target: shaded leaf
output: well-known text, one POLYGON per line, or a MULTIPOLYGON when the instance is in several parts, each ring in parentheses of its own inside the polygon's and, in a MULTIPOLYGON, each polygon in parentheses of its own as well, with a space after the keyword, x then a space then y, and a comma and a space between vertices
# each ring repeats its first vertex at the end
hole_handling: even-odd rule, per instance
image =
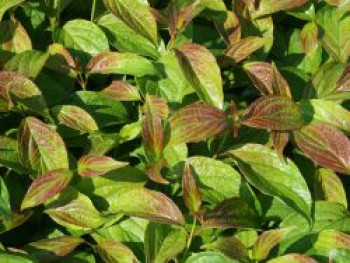
POLYGON ((16 6, 22 3, 25 0, 0 0, 0 21, 1 21, 5 12, 11 8, 16 6))
POLYGON ((78 162, 78 174, 84 177, 98 176, 103 175, 113 170, 124 167, 128 164, 126 163, 117 161, 110 157, 104 156, 88 155, 84 155, 86 156, 81 157, 78 162))
POLYGON ((229 257, 233 259, 247 259, 248 257, 247 249, 245 245, 238 239, 236 237, 232 236, 233 237, 224 237, 220 238, 216 241, 210 244, 206 244, 202 247, 206 249, 214 250, 222 252, 224 254, 229 257))
POLYGON ((95 121, 91 116, 91 115, 84 110, 79 107, 72 105, 60 105, 52 108, 51 110, 57 120, 58 120, 59 124, 66 126, 72 129, 77 130, 84 133, 87 132, 92 132, 98 130, 98 127, 95 121))
POLYGON ((108 87, 101 91, 105 95, 106 95, 111 98, 118 101, 137 101, 141 100, 141 98, 138 89, 130 84, 126 82, 122 81, 113 81, 108 87))
POLYGON ((341 173, 350 174, 350 140, 343 133, 332 126, 319 123, 314 123, 305 127, 299 131, 294 131, 294 138, 299 148, 315 162, 327 168, 329 168, 341 173))
POLYGON ((171 129, 171 143, 178 144, 192 142, 198 142, 217 135, 224 131, 228 126, 228 122, 225 114, 220 110, 201 102, 197 102, 184 107, 177 111, 172 117, 170 121, 171 129))
POLYGON ((45 172, 60 168, 67 169, 69 168, 67 152, 65 145, 61 137, 49 126, 34 117, 28 117, 22 121, 20 126, 18 135, 19 155, 21 161, 24 167, 25 167, 31 171, 35 171, 39 176, 45 172))
POLYGON ((67 187, 72 177, 72 173, 68 170, 64 169, 55 169, 57 170, 52 170, 43 174, 38 178, 34 180, 27 192, 22 202, 21 207, 22 210, 39 205, 45 203, 49 199, 53 197, 67 187))
POLYGON ((10 198, 8 190, 6 185, 3 179, 0 176, 0 220, 11 220, 12 214, 11 206, 10 202, 10 198))
POLYGON ((21 21, 15 20, 8 20, 1 23, 0 24, 0 47, 4 50, 10 51, 18 53, 32 49, 32 43, 30 38, 27 32, 20 22, 21 21))
POLYGON ((273 131, 271 131, 272 141, 273 141, 273 145, 279 157, 282 158, 283 156, 283 152, 289 141, 289 133, 285 132, 273 131))
POLYGON ((121 243, 116 242, 112 241, 103 241, 98 244, 97 248, 97 252, 106 263, 135 263, 139 261, 137 259, 131 250, 126 246, 121 243))
POLYGON ((274 95, 285 96, 290 98, 292 97, 291 94, 289 86, 287 82, 283 76, 281 74, 274 63, 272 63, 272 83, 273 93, 274 95))
POLYGON ((265 96, 260 98, 251 104, 249 106, 241 118, 243 123, 248 126, 265 129, 269 129, 279 131, 284 131, 300 129, 305 124, 301 110, 297 104, 288 97, 280 96, 265 96))
POLYGON ((89 63, 87 67, 89 74, 97 74, 95 73, 104 74, 128 74, 133 75, 137 77, 141 77, 147 75, 157 75, 158 72, 154 64, 149 60, 136 54, 130 53, 107 52, 103 52, 94 57, 89 63))
POLYGON ((218 108, 221 109, 223 108, 223 97, 222 81, 221 77, 220 70, 217 64, 214 56, 204 47, 194 43, 190 43, 181 46, 176 49, 176 54, 184 74, 189 82, 197 92, 199 97, 205 102, 218 108))
POLYGON ((11 263, 37 263, 37 261, 27 256, 22 254, 23 253, 12 253, 1 251, 0 252, 0 259, 2 262, 11 263))
POLYGON ((202 199, 200 191, 196 181, 193 176, 192 174, 191 167, 189 163, 185 163, 185 168, 182 179, 182 189, 183 193, 182 193, 184 201, 187 207, 190 211, 191 212, 195 214, 199 212, 201 207, 202 201, 202 199))
POLYGON ((18 145, 17 140, 9 138, 10 137, 0 136, 0 162, 1 166, 4 166, 15 171, 17 173, 22 174, 26 173, 25 169, 22 165, 19 159, 18 145))

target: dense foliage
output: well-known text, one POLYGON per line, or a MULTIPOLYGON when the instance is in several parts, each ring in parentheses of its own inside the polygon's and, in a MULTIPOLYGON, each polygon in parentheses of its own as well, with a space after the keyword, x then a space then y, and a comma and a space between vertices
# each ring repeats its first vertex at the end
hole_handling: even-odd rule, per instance
POLYGON ((350 262, 350 214, 347 209, 350 190, 350 103, 350 0, 42 0, 0 0, 0 263, 62 262, 67 263, 131 263, 136 262, 157 263, 176 262, 193 263, 264 262, 277 263, 350 262))

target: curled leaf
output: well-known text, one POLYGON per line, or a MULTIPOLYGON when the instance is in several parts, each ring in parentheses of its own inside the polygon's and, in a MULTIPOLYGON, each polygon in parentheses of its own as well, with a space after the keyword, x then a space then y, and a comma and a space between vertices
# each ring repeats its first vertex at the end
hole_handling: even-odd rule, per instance
POLYGON ((81 157, 78 162, 78 174, 84 177, 88 177, 97 176, 103 175, 113 170, 121 168, 126 166, 128 164, 126 163, 117 161, 110 157, 104 156, 88 155, 84 155, 86 156, 81 157))
POLYGON ((281 96, 265 96, 260 98, 251 104, 247 109, 241 118, 243 123, 248 126, 264 129, 269 129, 279 131, 283 131, 294 130, 299 129, 304 126, 305 122, 300 108, 294 101, 287 97, 281 96))
POLYGON ((141 99, 140 96, 138 89, 130 84, 124 81, 113 81, 111 85, 110 85, 102 91, 102 93, 115 100, 120 101, 138 101, 141 99))
POLYGON ((198 142, 217 135, 224 131, 228 126, 228 122, 225 113, 220 110, 216 108, 201 102, 199 102, 184 107, 177 111, 172 117, 170 121, 171 129, 171 143, 178 144, 192 142, 198 142))
POLYGON ((294 131, 294 137, 297 144, 300 149, 314 161, 318 164, 331 169, 337 172, 348 174, 350 173, 350 141, 347 136, 337 129, 329 125, 318 123, 314 123, 304 127, 304 128, 299 131, 294 131))
POLYGON ((21 206, 21 210, 39 205, 45 203, 49 199, 53 197, 66 188, 70 181, 72 177, 71 171, 64 169, 56 169, 58 170, 53 170, 46 173, 42 175, 38 178, 34 180, 27 192, 22 202, 21 206))

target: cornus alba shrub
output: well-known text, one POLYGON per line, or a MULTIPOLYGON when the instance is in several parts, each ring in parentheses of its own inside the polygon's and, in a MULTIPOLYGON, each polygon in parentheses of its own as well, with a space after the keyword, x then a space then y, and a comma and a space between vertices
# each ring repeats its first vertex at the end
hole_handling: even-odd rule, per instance
POLYGON ((0 0, 0 263, 36 263, 40 262, 83 263, 105 262, 110 263, 165 263, 169 262, 200 263, 260 262, 279 263, 350 262, 350 215, 348 209, 350 162, 350 65, 350 2, 346 0, 244 0, 238 1, 208 0, 0 0))

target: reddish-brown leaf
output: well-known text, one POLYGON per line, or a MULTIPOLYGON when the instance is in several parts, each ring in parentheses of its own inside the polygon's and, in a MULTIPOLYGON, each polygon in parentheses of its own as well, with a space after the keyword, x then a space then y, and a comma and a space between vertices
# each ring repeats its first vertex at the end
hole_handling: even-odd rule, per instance
POLYGON ((336 90, 338 92, 350 92, 350 64, 348 64, 343 73, 340 79, 339 79, 337 83, 336 90))
POLYGON ((200 191, 196 181, 192 173, 191 168, 189 163, 186 163, 182 179, 182 183, 183 199, 187 207, 190 211, 192 213, 197 215, 200 210, 202 202, 202 199, 200 191))
POLYGON ((121 162, 117 161, 110 157, 104 156, 86 155, 82 157, 81 157, 78 162, 78 174, 84 177, 88 177, 97 176, 103 175, 113 170, 121 168, 126 166, 129 163, 121 162))
POLYGON ((283 152, 285 148, 289 141, 289 134, 288 132, 272 131, 271 134, 274 147, 279 157, 282 158, 283 156, 283 152))
MULTIPOLYGON (((166 100, 162 98, 151 95, 147 95, 149 100, 149 102, 147 106, 152 107, 152 112, 157 115, 161 117, 162 119, 166 119, 168 116, 169 112, 169 108, 166 100)), ((145 107, 146 105, 144 106, 144 110, 148 110, 145 107)))
POLYGON ((45 203, 49 199, 53 197, 67 187, 72 177, 72 175, 70 171, 66 169, 58 169, 47 172, 40 177, 34 180, 27 192, 22 202, 21 207, 22 210, 39 205, 45 203))
POLYGON ((117 101, 137 101, 141 100, 139 92, 137 88, 128 83, 124 81, 113 81, 108 87, 103 90, 102 89, 102 93, 113 99, 117 101))
POLYGON ((228 122, 226 116, 224 112, 214 107, 204 103, 199 102, 184 107, 177 111, 172 117, 170 121, 171 129, 171 143, 178 144, 192 142, 198 142, 217 135, 224 131, 224 130, 228 128, 228 122))
POLYGON ((233 61, 234 63, 238 63, 244 60, 250 56, 252 54, 264 46, 266 42, 265 38, 249 36, 249 37, 243 39, 238 42, 232 44, 226 49, 224 53, 224 57, 228 59, 233 61))
POLYGON ((301 110, 299 106, 291 99, 287 97, 283 96, 265 96, 260 98, 254 102, 249 106, 245 112, 242 117, 242 121, 245 125, 257 128, 267 129, 279 131, 284 131, 300 129, 305 124, 301 110))
POLYGON ((313 123, 303 128, 299 131, 294 131, 294 137, 297 144, 300 149, 314 161, 318 164, 331 169, 337 172, 348 174, 350 174, 350 141, 347 136, 333 126, 319 123, 313 123))
POLYGON ((272 95, 273 93, 272 82, 273 84, 273 71, 272 67, 269 63, 263 62, 249 62, 244 64, 243 68, 244 68, 249 78, 250 78, 254 85, 262 94, 267 95, 272 95))
POLYGON ((224 22, 220 21, 214 21, 215 26, 218 31, 225 41, 228 46, 235 43, 239 42, 241 39, 241 25, 238 16, 232 11, 227 11, 226 14, 226 19, 224 22))
POLYGON ((313 51, 314 50, 318 47, 319 43, 319 35, 318 37, 319 32, 316 23, 312 22, 308 23, 303 27, 303 28, 300 35, 301 43, 306 54, 313 51))
POLYGON ((272 83, 273 93, 274 95, 285 96, 291 98, 291 94, 289 85, 283 76, 282 76, 274 63, 272 63, 272 83))
POLYGON ((60 44, 54 43, 49 46, 48 51, 50 53, 51 57, 48 62, 46 66, 54 70, 61 71, 59 72, 67 73, 71 71, 69 70, 79 70, 73 58, 69 52, 64 46, 60 44))

